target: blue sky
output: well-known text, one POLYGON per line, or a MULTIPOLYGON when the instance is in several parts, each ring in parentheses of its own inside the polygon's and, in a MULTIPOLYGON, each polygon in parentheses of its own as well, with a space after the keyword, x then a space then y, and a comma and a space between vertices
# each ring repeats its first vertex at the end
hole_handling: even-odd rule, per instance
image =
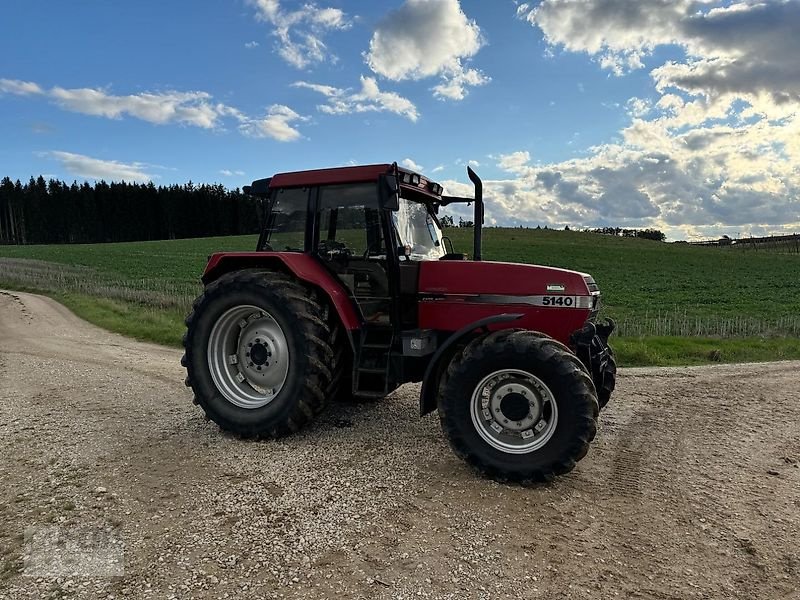
POLYGON ((255 0, 172 2, 51 2, 28 0, 4 6, 4 35, 0 40, 0 173, 21 179, 40 174, 66 179, 152 179, 158 184, 218 181, 232 187, 281 171, 396 160, 416 165, 455 192, 465 191, 464 165, 471 160, 488 184, 490 221, 499 224, 659 226, 675 238, 790 231, 800 222, 797 142, 800 71, 792 65, 800 16, 796 0, 760 3, 681 0, 547 0, 543 2, 456 0, 399 0, 390 2, 255 0))

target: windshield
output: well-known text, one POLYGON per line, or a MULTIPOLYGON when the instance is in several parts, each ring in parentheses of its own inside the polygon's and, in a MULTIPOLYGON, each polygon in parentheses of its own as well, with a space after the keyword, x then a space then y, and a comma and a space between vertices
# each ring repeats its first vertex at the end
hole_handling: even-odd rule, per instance
POLYGON ((435 220, 429 211, 427 204, 402 198, 399 201, 399 209, 392 213, 392 219, 401 245, 405 247, 408 258, 412 260, 437 260, 445 255, 441 232, 435 220))

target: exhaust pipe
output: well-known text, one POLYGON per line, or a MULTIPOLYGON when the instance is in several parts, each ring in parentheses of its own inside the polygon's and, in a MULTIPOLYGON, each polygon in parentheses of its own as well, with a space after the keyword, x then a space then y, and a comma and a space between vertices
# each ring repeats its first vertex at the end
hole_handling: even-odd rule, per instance
POLYGON ((474 241, 473 260, 478 261, 482 261, 482 226, 484 222, 484 205, 482 195, 482 182, 479 176, 468 165, 467 170, 468 176, 474 185, 475 190, 474 223, 474 241))

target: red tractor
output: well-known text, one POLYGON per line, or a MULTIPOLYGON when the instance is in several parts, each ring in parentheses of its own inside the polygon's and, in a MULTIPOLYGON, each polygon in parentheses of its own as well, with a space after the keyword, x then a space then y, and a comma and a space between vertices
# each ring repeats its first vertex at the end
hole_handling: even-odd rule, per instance
POLYGON ((419 404, 421 416, 438 409, 441 423, 455 453, 482 472, 497 479, 523 482, 547 480, 571 470, 586 453, 595 434, 599 409, 608 401, 614 388, 616 367, 608 341, 614 322, 596 323, 601 294, 591 275, 549 267, 481 261, 481 236, 484 210, 481 179, 469 168, 468 174, 475 187, 475 198, 445 196, 441 185, 392 163, 277 174, 252 183, 244 191, 261 199, 265 218, 256 251, 212 254, 202 277, 205 288, 186 321, 184 365, 198 405, 222 428, 245 437, 277 437, 299 430, 337 396, 382 398, 405 382, 422 382, 419 404), (474 247, 471 260, 443 235, 437 215, 441 207, 456 203, 474 203, 474 247))

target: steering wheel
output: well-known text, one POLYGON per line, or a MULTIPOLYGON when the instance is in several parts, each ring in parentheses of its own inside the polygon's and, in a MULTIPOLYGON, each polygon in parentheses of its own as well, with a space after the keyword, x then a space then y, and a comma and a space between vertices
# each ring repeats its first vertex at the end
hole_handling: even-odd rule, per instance
POLYGON ((351 249, 347 247, 345 243, 334 240, 321 240, 317 248, 320 253, 329 255, 331 258, 335 256, 352 256, 353 253, 351 249))

